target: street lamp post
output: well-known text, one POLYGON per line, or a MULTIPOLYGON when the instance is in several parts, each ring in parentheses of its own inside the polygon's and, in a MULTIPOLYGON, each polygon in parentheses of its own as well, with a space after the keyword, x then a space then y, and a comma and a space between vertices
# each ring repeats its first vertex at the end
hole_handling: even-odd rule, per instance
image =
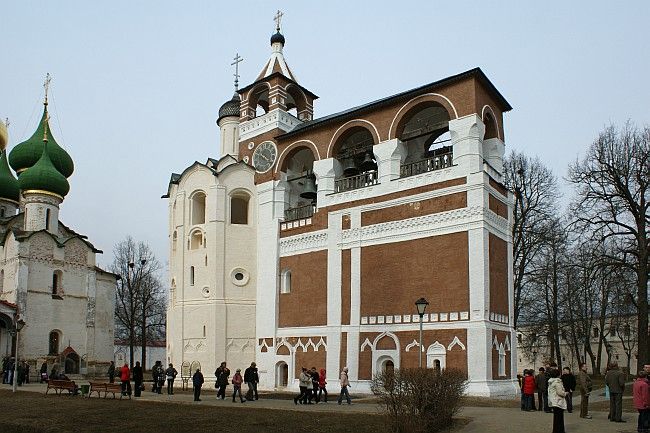
POLYGON ((17 390, 17 381, 19 357, 18 355, 19 343, 19 334, 25 324, 24 320, 20 319, 17 315, 14 318, 13 328, 11 333, 15 336, 16 340, 14 369, 13 378, 13 392, 15 393, 17 390))
POLYGON ((423 342, 423 318, 426 308, 429 303, 425 298, 419 298, 415 303, 420 319, 420 330, 419 341, 420 345, 419 356, 419 368, 422 368, 422 352, 424 347, 423 342))

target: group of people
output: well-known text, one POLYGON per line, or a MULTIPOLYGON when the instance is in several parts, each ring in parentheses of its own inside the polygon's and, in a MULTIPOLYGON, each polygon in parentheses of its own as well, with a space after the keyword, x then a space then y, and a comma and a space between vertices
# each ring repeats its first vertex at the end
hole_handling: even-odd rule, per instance
MULTIPOLYGON (((141 392, 145 390, 144 379, 144 371, 138 360, 135 365, 131 370, 127 362, 118 370, 112 360, 107 372, 110 383, 114 383, 116 375, 119 376, 122 388, 122 395, 132 395, 131 379, 134 383, 133 388, 133 394, 136 398, 141 396, 141 392)), ((161 394, 166 380, 167 384, 167 395, 174 395, 174 382, 178 373, 171 362, 165 370, 161 361, 157 361, 152 369, 152 392, 161 394)))
MULTIPOLYGON (((328 397, 326 375, 326 369, 316 370, 315 366, 309 370, 303 366, 299 379, 299 385, 300 393, 294 397, 294 404, 312 404, 321 402, 328 403, 328 397)), ((341 386, 341 391, 337 400, 338 405, 342 404, 343 398, 351 405, 351 401, 348 389, 350 386, 348 375, 348 369, 346 366, 341 372, 339 377, 341 386)))
POLYGON ((569 367, 564 367, 561 372, 555 363, 551 361, 548 365, 539 368, 539 372, 535 375, 534 370, 530 369, 524 370, 523 376, 519 376, 521 389, 521 409, 525 411, 543 411, 547 413, 553 413, 553 433, 564 433, 564 410, 572 414, 573 408, 573 395, 577 389, 581 397, 580 412, 580 417, 590 419, 591 417, 588 412, 588 399, 592 389, 592 382, 587 372, 587 367, 585 363, 580 364, 580 370, 576 378, 569 367), (534 401, 537 394, 537 407, 534 401))
MULTIPOLYGON (((242 376, 241 369, 238 368, 230 380, 230 370, 227 366, 227 362, 222 362, 218 368, 214 371, 215 381, 215 388, 217 388, 217 399, 226 399, 226 389, 231 382, 233 386, 232 402, 235 402, 238 396, 241 404, 248 400, 258 400, 259 397, 257 388, 259 381, 258 369, 255 362, 251 363, 242 376), (245 399, 241 390, 243 383, 246 383, 248 388, 245 399)), ((204 383, 204 377, 199 367, 195 372, 192 378, 194 393, 194 401, 200 401, 201 390, 204 383)))
POLYGON ((2 383, 12 385, 14 380, 14 375, 16 373, 17 385, 21 386, 25 383, 29 383, 29 375, 30 367, 28 363, 23 360, 19 361, 16 367, 16 362, 14 357, 5 356, 2 361, 2 383))

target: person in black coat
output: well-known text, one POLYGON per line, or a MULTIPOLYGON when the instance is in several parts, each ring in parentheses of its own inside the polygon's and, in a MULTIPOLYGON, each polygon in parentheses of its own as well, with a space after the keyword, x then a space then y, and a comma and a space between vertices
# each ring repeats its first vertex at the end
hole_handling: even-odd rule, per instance
POLYGON ((255 362, 252 362, 249 368, 246 369, 244 375, 244 380, 248 386, 248 391, 246 395, 246 400, 258 400, 258 396, 257 385, 259 383, 259 379, 258 370, 255 362))
POLYGON ((112 383, 114 383, 115 371, 115 366, 114 361, 111 361, 108 369, 107 374, 109 378, 109 382, 112 383))
POLYGON ((139 361, 137 361, 135 366, 132 370, 132 376, 135 384, 135 388, 134 397, 141 397, 141 392, 143 387, 144 373, 139 361))
POLYGON ((564 389, 567 393, 565 397, 567 404, 567 412, 572 413, 573 406, 572 401, 572 395, 576 388, 576 377, 571 372, 570 367, 564 367, 562 376, 561 374, 561 379, 564 389))
POLYGON ((216 384, 218 388, 217 398, 221 397, 222 400, 225 399, 225 391, 228 384, 230 374, 230 370, 226 366, 226 362, 222 362, 220 366, 215 370, 216 384))
POLYGON ((309 402, 315 401, 317 403, 321 402, 319 396, 318 398, 319 382, 320 378, 319 375, 318 370, 317 372, 316 367, 312 367, 310 373, 312 384, 312 392, 309 398, 309 402))
POLYGON ((194 401, 201 401, 200 397, 202 384, 204 383, 204 378, 200 370, 201 369, 197 369, 192 378, 193 383, 194 395, 194 401))

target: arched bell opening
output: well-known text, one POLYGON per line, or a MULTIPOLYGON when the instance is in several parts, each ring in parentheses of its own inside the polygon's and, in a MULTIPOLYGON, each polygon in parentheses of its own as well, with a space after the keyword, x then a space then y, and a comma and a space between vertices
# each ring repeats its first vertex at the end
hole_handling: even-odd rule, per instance
POLYGON ((373 147, 375 143, 374 137, 368 129, 358 126, 352 128, 340 137, 333 150, 334 158, 340 163, 341 171, 337 175, 335 186, 335 192, 339 192, 356 189, 376 184, 378 183, 378 167, 376 158, 373 152, 373 147))
POLYGON ((446 108, 435 102, 430 101, 415 106, 403 117, 397 129, 397 136, 404 144, 407 150, 407 155, 401 167, 400 176, 406 177, 451 166, 453 153, 451 143, 451 137, 449 131, 449 125, 450 115, 446 108))
POLYGON ((289 152, 280 165, 280 170, 282 174, 282 178, 286 180, 287 186, 285 193, 285 221, 290 221, 312 217, 316 207, 317 191, 316 177, 313 173, 313 166, 316 158, 311 148, 304 146, 299 146, 289 152))
POLYGON ((297 86, 293 84, 289 84, 286 89, 287 95, 285 103, 287 112, 302 120, 310 120, 312 116, 305 117, 311 113, 307 105, 307 100, 303 91, 297 86))
POLYGON ((259 117, 269 112, 270 99, 269 96, 269 88, 267 84, 262 84, 250 90, 248 105, 249 109, 256 111, 254 117, 259 117))

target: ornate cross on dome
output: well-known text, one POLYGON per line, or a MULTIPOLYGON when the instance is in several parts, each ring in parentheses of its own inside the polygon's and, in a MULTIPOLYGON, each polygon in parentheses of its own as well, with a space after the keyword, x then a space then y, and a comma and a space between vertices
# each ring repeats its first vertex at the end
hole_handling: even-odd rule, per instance
POLYGON ((279 10, 278 10, 274 18, 274 21, 276 21, 276 29, 279 33, 280 30, 281 24, 281 19, 283 15, 283 13, 279 10))
POLYGON ((48 93, 51 80, 51 75, 48 73, 47 72, 44 84, 45 94, 45 99, 44 103, 47 104, 48 102, 48 93))
POLYGON ((236 55, 233 60, 234 60, 234 62, 230 64, 235 66, 235 73, 234 75, 235 79, 234 83, 235 87, 235 90, 238 90, 238 80, 240 76, 238 73, 238 69, 239 63, 243 61, 244 60, 237 52, 236 55))

